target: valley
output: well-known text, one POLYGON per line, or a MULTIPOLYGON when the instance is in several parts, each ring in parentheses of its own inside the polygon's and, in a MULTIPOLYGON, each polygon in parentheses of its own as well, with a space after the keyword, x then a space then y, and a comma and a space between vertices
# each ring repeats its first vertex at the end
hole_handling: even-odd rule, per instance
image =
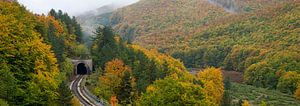
MULTIPOLYGON (((142 0, 134 4, 127 6, 106 14, 100 15, 93 17, 101 20, 88 20, 91 22, 95 22, 110 26, 124 39, 135 44, 140 45, 149 49, 156 48, 159 52, 167 54, 182 61, 186 68, 198 68, 203 69, 213 66, 232 71, 226 72, 224 78, 231 76, 237 82, 258 87, 266 88, 272 90, 277 89, 285 93, 291 91, 285 91, 286 87, 282 87, 290 84, 294 85, 298 80, 292 83, 281 85, 286 73, 292 75, 299 76, 299 53, 299 20, 299 2, 291 0, 290 1, 270 0, 251 1, 231 0, 211 0, 207 1, 203 0, 183 0, 179 1, 175 0, 163 1, 159 0, 145 1, 142 0)), ((253 98, 250 100, 252 105, 253 98)), ((297 88, 295 85, 293 89, 297 88)))
POLYGON ((108 1, 88 1, 84 4, 80 1, 75 0, 71 2, 63 1, 55 2, 46 0, 41 2, 9 0, 0 0, 0 106, 94 106, 98 105, 125 106, 183 106, 187 105, 198 106, 300 106, 300 2, 296 0, 136 0, 120 1, 116 0, 108 1), (95 8, 82 6, 82 11, 75 9, 81 5, 89 5, 102 2, 101 6, 95 8), (48 6, 52 8, 43 13, 37 13, 48 6), (50 4, 59 4, 61 10, 50 4), (72 13, 83 13, 75 16, 64 11, 72 13), (44 6, 32 5, 38 3, 44 6))

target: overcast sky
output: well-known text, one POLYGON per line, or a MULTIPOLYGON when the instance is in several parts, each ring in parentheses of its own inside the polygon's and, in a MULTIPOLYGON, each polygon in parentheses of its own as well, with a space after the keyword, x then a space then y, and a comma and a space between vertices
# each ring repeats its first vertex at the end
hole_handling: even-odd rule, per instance
POLYGON ((26 6, 27 8, 28 9, 35 13, 41 14, 42 13, 47 14, 49 10, 53 8, 57 10, 60 9, 64 11, 64 12, 68 12, 68 14, 73 15, 77 15, 90 10, 93 10, 100 7, 104 5, 115 3, 120 4, 124 4, 133 3, 139 0, 18 0, 19 2, 20 3, 26 6))

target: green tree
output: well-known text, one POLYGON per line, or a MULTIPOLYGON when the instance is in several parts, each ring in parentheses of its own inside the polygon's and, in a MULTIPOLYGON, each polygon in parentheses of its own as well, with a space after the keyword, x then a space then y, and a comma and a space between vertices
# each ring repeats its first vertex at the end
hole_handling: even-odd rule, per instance
POLYGON ((74 34, 76 35, 76 41, 80 43, 83 43, 83 34, 82 29, 80 25, 81 24, 78 24, 76 19, 73 15, 72 20, 72 24, 74 28, 75 32, 74 30, 74 34))
POLYGON ((7 102, 1 99, 0 100, 0 105, 3 106, 9 106, 7 102))
POLYGON ((111 28, 107 27, 99 27, 96 31, 96 35, 94 39, 94 42, 92 48, 92 57, 95 62, 95 65, 104 68, 104 66, 106 62, 111 60, 117 55, 118 51, 118 49, 117 44, 115 40, 115 36, 111 28))
POLYGON ((141 98, 137 101, 137 105, 142 106, 154 106, 161 105, 170 106, 179 105, 177 106, 184 105, 190 105, 207 106, 208 104, 207 100, 205 98, 202 87, 200 85, 196 85, 192 83, 188 82, 179 81, 178 79, 170 77, 165 78, 160 80, 157 80, 151 85, 147 87, 147 91, 143 94, 142 94, 141 98))
POLYGON ((265 62, 259 62, 261 63, 254 64, 247 68, 245 72, 244 79, 245 80, 247 84, 253 85, 257 87, 271 88, 275 89, 278 82, 276 76, 276 71, 270 67, 270 65, 265 62))
POLYGON ((74 57, 81 59, 88 59, 89 57, 88 58, 89 54, 89 49, 83 44, 79 44, 81 45, 77 45, 74 49, 74 54, 75 52, 74 57))
POLYGON ((224 83, 224 94, 222 100, 222 104, 220 105, 225 106, 231 106, 232 97, 231 96, 230 91, 231 87, 231 83, 229 78, 225 78, 224 83))
POLYGON ((60 78, 58 78, 62 81, 68 81, 72 78, 70 78, 73 73, 73 69, 74 67, 72 62, 70 58, 66 58, 65 56, 65 60, 60 64, 60 72, 61 70, 60 74, 60 78))
POLYGON ((79 43, 83 43, 83 35, 82 30, 80 24, 79 25, 75 17, 73 15, 72 19, 67 13, 64 13, 60 10, 59 9, 57 13, 54 9, 51 9, 48 15, 51 16, 52 16, 57 20, 61 21, 64 25, 65 24, 68 34, 77 36, 75 38, 75 40, 79 43))
POLYGON ((17 97, 18 93, 17 86, 17 82, 13 75, 13 74, 8 67, 7 64, 1 64, 0 67, 1 67, 0 70, 0 98, 4 99, 5 100, 10 102, 10 104, 14 104, 13 103, 18 101, 14 99, 17 97))
POLYGON ((59 86, 58 91, 60 95, 59 94, 58 100, 60 105, 63 106, 71 106, 72 104, 71 99, 72 101, 73 96, 72 93, 67 85, 68 84, 64 81, 62 81, 59 86))

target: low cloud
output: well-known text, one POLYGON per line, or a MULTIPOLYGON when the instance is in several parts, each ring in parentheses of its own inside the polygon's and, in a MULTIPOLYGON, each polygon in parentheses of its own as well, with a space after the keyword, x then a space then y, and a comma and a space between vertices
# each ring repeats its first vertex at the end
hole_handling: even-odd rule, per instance
POLYGON ((19 2, 25 6, 30 10, 35 13, 42 14, 47 14, 49 10, 53 8, 57 10, 59 9, 65 11, 63 12, 67 12, 72 15, 78 15, 84 12, 88 11, 93 10, 100 7, 104 5, 113 4, 128 4, 133 3, 139 1, 137 0, 18 0, 18 2, 19 2))

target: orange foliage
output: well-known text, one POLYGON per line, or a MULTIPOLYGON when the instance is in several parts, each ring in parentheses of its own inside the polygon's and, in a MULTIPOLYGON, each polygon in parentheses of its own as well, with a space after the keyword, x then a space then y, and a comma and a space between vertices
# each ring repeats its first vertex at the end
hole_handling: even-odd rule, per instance
MULTIPOLYGON (((111 97, 115 95, 117 95, 118 92, 120 92, 122 85, 122 81, 124 78, 126 73, 132 74, 131 73, 131 68, 124 64, 122 60, 116 59, 113 60, 106 63, 105 68, 106 73, 102 76, 99 77, 99 85, 101 85, 100 89, 98 93, 100 93, 97 95, 103 96, 101 97, 109 99, 111 97)), ((131 78, 130 83, 132 87, 135 86, 135 80, 133 77, 129 77, 131 78)))
POLYGON ((118 103, 117 96, 111 96, 110 101, 111 106, 117 106, 118 103))
POLYGON ((56 30, 56 36, 59 36, 63 34, 64 33, 66 33, 64 31, 63 24, 57 20, 52 16, 46 16, 40 15, 42 16, 37 16, 37 19, 44 24, 44 27, 45 25, 48 30, 50 22, 52 25, 53 23, 53 25, 56 30))
POLYGON ((124 76, 124 72, 127 71, 131 72, 131 71, 130 67, 126 66, 123 62, 124 61, 117 59, 115 59, 111 61, 107 63, 106 63, 105 67, 105 71, 108 73, 115 75, 118 77, 122 78, 124 76))

